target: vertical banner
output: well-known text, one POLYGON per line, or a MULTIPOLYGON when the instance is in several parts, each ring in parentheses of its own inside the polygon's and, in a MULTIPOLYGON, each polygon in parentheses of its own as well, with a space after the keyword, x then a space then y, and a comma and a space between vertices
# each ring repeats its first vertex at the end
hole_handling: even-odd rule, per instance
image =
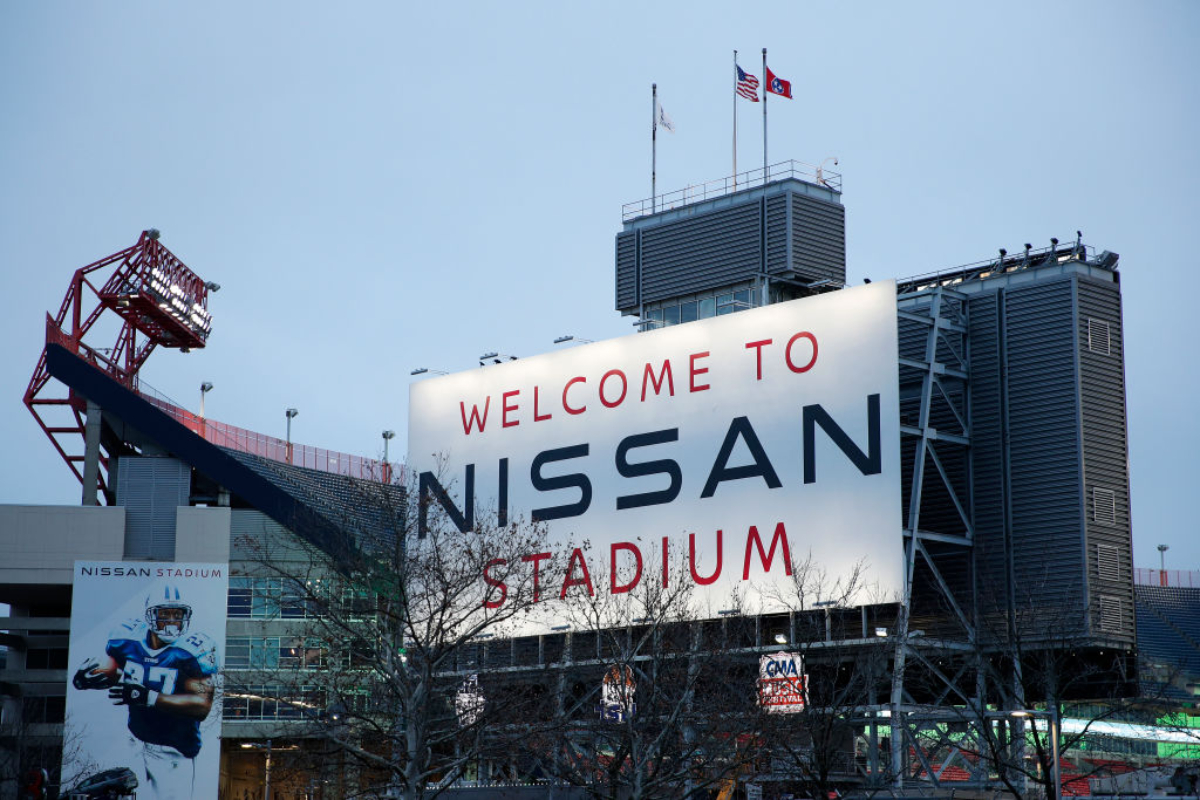
POLYGON ((158 800, 215 798, 218 792, 221 718, 218 680, 224 651, 228 580, 228 564, 78 561, 75 566, 69 657, 72 671, 68 687, 62 775, 65 790, 102 771, 127 769, 137 777, 137 797, 158 800))

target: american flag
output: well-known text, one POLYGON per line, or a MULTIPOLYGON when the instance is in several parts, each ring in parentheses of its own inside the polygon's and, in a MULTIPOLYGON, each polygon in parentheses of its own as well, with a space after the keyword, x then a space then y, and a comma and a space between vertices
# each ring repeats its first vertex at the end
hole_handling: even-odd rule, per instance
POLYGON ((741 96, 753 102, 758 102, 757 90, 759 83, 757 78, 741 69, 740 66, 735 65, 737 72, 737 80, 736 93, 741 96))

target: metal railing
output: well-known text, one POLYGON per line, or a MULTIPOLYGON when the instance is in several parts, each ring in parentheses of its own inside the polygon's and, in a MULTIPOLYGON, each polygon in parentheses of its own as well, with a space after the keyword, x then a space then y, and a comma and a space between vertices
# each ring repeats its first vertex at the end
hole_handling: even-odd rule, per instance
POLYGON ((840 193, 842 189, 842 177, 840 173, 826 170, 822 167, 793 160, 788 160, 763 168, 742 172, 738 174, 673 191, 650 198, 623 204, 622 217, 624 222, 643 216, 686 206, 790 178, 802 180, 840 193))
POLYGON ((952 288, 959 284, 1000 274, 1016 272, 1056 262, 1060 263, 1075 260, 1095 262, 1095 249, 1090 245, 1063 243, 1049 247, 1033 248, 1026 252, 1007 254, 1002 259, 998 257, 901 279, 897 281, 898 294, 928 290, 939 287, 952 288))
POLYGON ((214 445, 258 456, 282 463, 360 479, 396 484, 404 482, 404 465, 387 464, 378 460, 295 443, 199 416, 183 408, 143 382, 139 382, 138 391, 140 396, 190 430, 214 445))
POLYGON ((1200 588, 1200 571, 1184 570, 1157 570, 1149 568, 1134 568, 1134 581, 1137 585, 1189 588, 1200 588))

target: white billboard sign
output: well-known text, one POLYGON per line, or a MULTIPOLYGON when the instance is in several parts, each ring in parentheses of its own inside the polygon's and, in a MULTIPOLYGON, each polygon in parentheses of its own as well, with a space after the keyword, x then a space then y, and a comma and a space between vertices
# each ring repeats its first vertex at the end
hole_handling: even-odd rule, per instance
POLYGON ((102 770, 128 768, 138 776, 138 797, 165 799, 214 797, 218 796, 221 714, 217 683, 224 649, 229 567, 220 563, 121 562, 76 562, 75 566, 69 658, 73 672, 67 691, 63 776, 65 789, 102 770))
MULTIPOLYGON (((779 607, 778 596, 788 594, 792 563, 807 559, 835 578, 860 570, 862 582, 893 596, 902 586, 898 381, 895 284, 886 281, 416 382, 411 388, 408 463, 420 478, 422 502, 439 503, 464 531, 486 510, 545 521, 565 565, 560 574, 540 574, 540 594, 550 605, 575 593, 628 592, 665 555, 685 558, 702 602, 698 613, 716 614, 736 592, 746 606, 779 607), (587 539, 591 551, 569 550, 587 539)), ((528 555, 531 570, 539 568, 538 554, 528 555)))

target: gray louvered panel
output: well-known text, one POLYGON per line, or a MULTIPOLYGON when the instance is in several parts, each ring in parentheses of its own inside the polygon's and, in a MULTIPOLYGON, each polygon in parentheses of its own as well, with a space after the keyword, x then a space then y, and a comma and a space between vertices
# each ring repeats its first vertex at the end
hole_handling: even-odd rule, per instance
POLYGON ((1052 621, 1056 635, 1076 635, 1086 633, 1085 602, 1086 558, 1081 525, 1082 494, 1079 481, 1082 454, 1078 439, 1079 411, 1076 391, 1073 280, 1068 278, 1010 289, 1006 295, 1007 365, 1010 473, 1013 516, 1011 528, 1015 586, 1032 599, 1043 613, 1041 622, 1052 621))
POLYGON ((164 457, 126 457, 118 460, 118 487, 117 504, 126 508, 126 524, 124 553, 126 558, 172 560, 175 553, 176 516, 178 507, 187 505, 190 491, 190 470, 187 465, 176 459, 164 457))
POLYGON ((787 237, 789 193, 788 195, 771 197, 766 200, 766 246, 767 250, 766 267, 767 272, 777 274, 786 270, 788 265, 788 237, 787 237))
POLYGON ((1120 295, 1116 284, 1080 278, 1078 285, 1078 339, 1084 464, 1083 483, 1085 498, 1090 498, 1096 489, 1112 491, 1115 513, 1112 522, 1097 522, 1089 505, 1085 510, 1085 527, 1087 535, 1092 607, 1098 607, 1101 596, 1120 599, 1120 625, 1103 630, 1107 634, 1133 643, 1136 634, 1132 595, 1132 554, 1124 375, 1120 295), (1089 348, 1088 335, 1089 320, 1106 323, 1109 332, 1107 353, 1089 348), (1100 569, 1099 556, 1106 552, 1117 561, 1115 575, 1100 569))
POLYGON ((845 279, 845 210, 842 205, 821 200, 792 192, 791 202, 792 270, 805 281, 831 280, 837 283, 843 283, 845 279))
POLYGON ((698 293, 750 279, 759 271, 761 256, 759 228, 761 204, 753 203, 707 213, 643 231, 641 254, 641 302, 654 302, 685 294, 698 293))
POLYGON ((969 347, 971 370, 970 392, 972 504, 975 539, 976 570, 980 586, 985 587, 979 598, 985 613, 985 628, 995 627, 990 621, 1002 614, 1007 605, 1007 561, 1004 536, 1005 500, 1003 462, 999 304, 995 293, 972 298, 970 302, 969 347))
POLYGON ((618 234, 616 238, 616 308, 621 309, 631 309, 638 304, 637 290, 636 259, 636 232, 630 231, 618 234))

